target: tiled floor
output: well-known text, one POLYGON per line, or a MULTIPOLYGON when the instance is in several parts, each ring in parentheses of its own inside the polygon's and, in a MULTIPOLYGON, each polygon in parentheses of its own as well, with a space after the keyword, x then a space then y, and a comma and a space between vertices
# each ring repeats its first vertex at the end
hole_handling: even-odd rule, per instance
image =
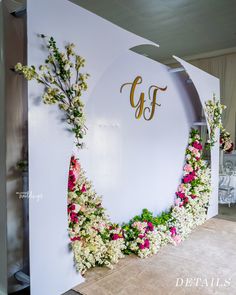
MULTIPOLYGON (((228 207, 228 205, 219 205, 219 214, 217 217, 217 218, 222 219, 233 221, 235 221, 236 223, 236 204, 234 204, 230 206, 232 207, 228 207)), ((19 292, 12 294, 13 295, 30 295, 30 293, 29 289, 26 289, 19 292)), ((69 291, 61 295, 78 295, 80 294, 72 290, 69 290, 69 291)))

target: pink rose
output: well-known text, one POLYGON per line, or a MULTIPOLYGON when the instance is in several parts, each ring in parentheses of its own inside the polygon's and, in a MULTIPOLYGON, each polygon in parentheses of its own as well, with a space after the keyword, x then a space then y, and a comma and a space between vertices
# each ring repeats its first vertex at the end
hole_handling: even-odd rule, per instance
POLYGON ((184 171, 188 172, 188 173, 193 171, 193 169, 191 165, 190 164, 186 164, 184 167, 184 171))

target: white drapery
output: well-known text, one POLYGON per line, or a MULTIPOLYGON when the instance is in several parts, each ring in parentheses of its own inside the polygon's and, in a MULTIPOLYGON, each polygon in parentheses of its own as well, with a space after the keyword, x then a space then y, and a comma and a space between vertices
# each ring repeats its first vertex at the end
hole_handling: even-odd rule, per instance
POLYGON ((227 131, 231 133, 231 137, 234 143, 236 139, 235 135, 236 131, 235 124, 236 126, 236 53, 235 53, 214 57, 195 60, 189 61, 194 65, 207 72, 219 78, 221 87, 221 102, 227 106, 227 108, 224 112, 223 117, 223 124, 227 131))

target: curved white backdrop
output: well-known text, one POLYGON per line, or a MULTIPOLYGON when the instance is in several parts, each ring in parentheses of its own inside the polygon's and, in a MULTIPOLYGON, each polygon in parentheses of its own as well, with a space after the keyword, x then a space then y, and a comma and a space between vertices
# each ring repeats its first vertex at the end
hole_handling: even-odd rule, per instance
MULTIPOLYGON (((86 58, 87 64, 85 71, 91 74, 89 82, 89 90, 84 96, 86 106, 88 133, 85 140, 87 148, 78 154, 89 178, 93 181, 97 192, 103 195, 104 204, 113 221, 126 221, 145 207, 158 213, 172 205, 176 189, 182 174, 182 169, 189 131, 196 118, 193 106, 198 98, 178 76, 169 72, 166 66, 129 51, 128 49, 141 44, 154 44, 149 41, 132 34, 65 0, 28 0, 28 64, 40 65, 47 55, 41 48, 41 41, 36 35, 40 33, 55 37, 60 48, 68 42, 74 42, 79 53, 86 58), (157 106, 154 118, 148 122, 143 119, 136 120, 129 102, 129 86, 125 87, 120 94, 120 86, 124 83, 133 81, 138 74, 143 77, 143 83, 137 87, 137 96, 142 90, 147 97, 149 85, 168 86, 166 92, 158 92, 158 102, 162 107, 157 106)), ((31 81, 28 86, 29 100, 29 189, 33 194, 43 196, 38 203, 34 198, 30 199, 30 251, 31 295, 54 295, 61 294, 82 281, 82 277, 75 271, 72 254, 68 250, 67 221, 67 184, 69 161, 73 148, 73 137, 66 129, 66 124, 62 122, 62 113, 56 106, 44 106, 40 99, 43 89, 31 81)))
POLYGON ((147 208, 157 213, 167 209, 173 204, 175 193, 181 177, 184 158, 189 132, 195 118, 193 107, 186 91, 175 76, 168 72, 168 67, 130 51, 127 51, 111 65, 99 80, 86 105, 86 109, 88 133, 85 139, 86 148, 78 153, 82 166, 87 172, 88 178, 93 181, 96 191, 103 196, 103 202, 113 220, 117 222, 127 221, 135 215, 141 212, 141 208, 147 208), (130 85, 125 86, 120 94, 120 86, 126 82, 132 82, 137 75, 142 76, 143 83, 137 86, 135 92, 135 98, 137 102, 141 92, 145 92, 145 106, 149 106, 151 102, 148 98, 148 90, 150 85, 157 85, 161 87, 167 86, 167 90, 157 92, 157 103, 162 105, 156 107, 155 115, 151 121, 145 121, 142 116, 138 121, 135 117, 135 110, 130 105, 130 85))

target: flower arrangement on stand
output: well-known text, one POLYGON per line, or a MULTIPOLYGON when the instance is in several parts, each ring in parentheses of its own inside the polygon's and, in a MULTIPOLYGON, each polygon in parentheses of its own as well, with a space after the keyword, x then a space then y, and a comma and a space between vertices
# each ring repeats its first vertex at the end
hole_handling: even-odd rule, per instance
POLYGON ((221 104, 219 100, 216 100, 215 96, 214 95, 212 100, 208 100, 205 104, 205 108, 206 118, 210 128, 209 140, 207 141, 208 147, 209 148, 213 147, 216 141, 215 137, 215 133, 217 128, 221 129, 223 128, 222 121, 222 113, 225 108, 226 110, 226 106, 222 104, 221 104))
POLYGON ((225 152, 229 153, 233 151, 234 147, 234 145, 230 137, 230 133, 228 132, 223 128, 221 129, 220 138, 220 146, 221 150, 223 150, 225 152))

